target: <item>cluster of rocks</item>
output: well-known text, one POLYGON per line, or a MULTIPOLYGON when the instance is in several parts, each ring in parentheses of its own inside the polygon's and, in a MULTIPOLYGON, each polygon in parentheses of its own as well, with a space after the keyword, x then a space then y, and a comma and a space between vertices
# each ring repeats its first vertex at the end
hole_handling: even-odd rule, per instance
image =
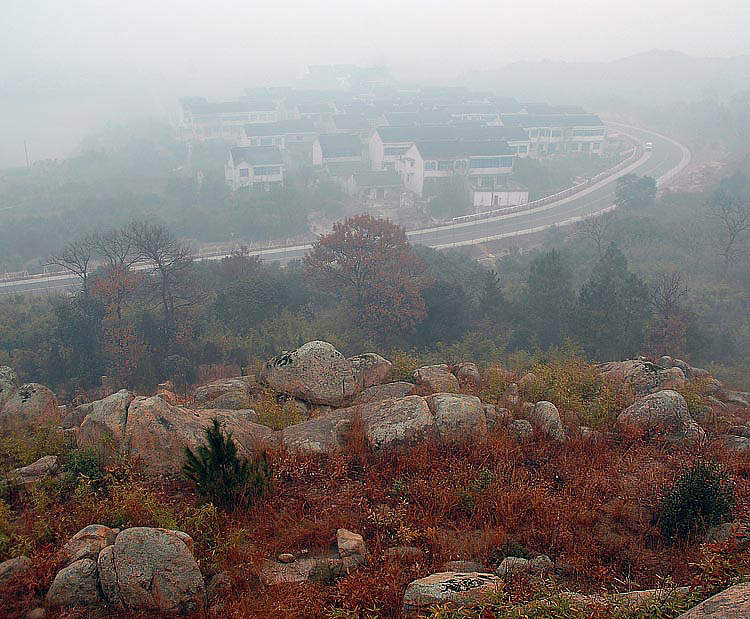
MULTIPOLYGON (((30 612, 34 616, 45 617, 44 607, 51 610, 73 607, 79 608, 142 611, 159 615, 188 615, 204 608, 210 598, 211 582, 207 587, 192 553, 192 539, 186 533, 164 529, 140 527, 119 530, 96 524, 86 527, 73 536, 58 552, 57 559, 61 566, 47 592, 43 606, 30 612)), ((0 584, 19 576, 31 569, 31 560, 26 556, 0 563, 0 584)))
POLYGON ((363 537, 358 534, 342 528, 337 530, 335 542, 327 553, 311 556, 306 550, 297 554, 289 553, 282 553, 274 560, 269 559, 264 562, 262 573, 263 582, 267 585, 311 581, 329 584, 368 562, 368 553, 363 537))

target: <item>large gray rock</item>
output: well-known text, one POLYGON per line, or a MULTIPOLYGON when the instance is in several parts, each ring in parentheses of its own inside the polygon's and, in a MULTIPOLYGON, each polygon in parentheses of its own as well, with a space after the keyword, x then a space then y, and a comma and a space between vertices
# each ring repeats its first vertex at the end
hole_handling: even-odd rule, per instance
POLYGON ((483 573, 439 572, 414 581, 409 584, 404 595, 404 611, 408 613, 431 606, 448 602, 466 603, 480 599, 498 591, 503 581, 493 574, 483 573))
POLYGON ((322 341, 313 341, 305 344, 297 350, 283 353, 269 360, 261 371, 260 378, 266 382, 275 390, 310 402, 335 406, 340 406, 350 399, 359 388, 352 363, 330 344, 322 341))
POLYGON ((188 615, 202 609, 206 603, 205 583, 189 547, 192 541, 185 533, 152 528, 136 527, 125 530, 118 534, 113 545, 102 550, 98 559, 101 588, 108 602, 113 606, 137 611, 158 613, 166 615, 188 615))
POLYGON ((355 379, 360 389, 365 389, 382 383, 385 379, 392 367, 392 363, 376 353, 366 353, 364 354, 355 356, 348 359, 351 363, 354 371, 355 379))
POLYGON ((423 439, 437 438, 435 420, 424 398, 417 396, 409 396, 402 399, 369 404, 356 407, 361 416, 364 432, 370 446, 377 450, 397 447, 416 442, 423 439))
POLYGON ((371 386, 358 395, 355 401, 356 404, 363 404, 382 401, 392 399, 399 399, 413 394, 415 386, 411 383, 405 382, 395 382, 371 386))
POLYGON ((660 438, 672 441, 693 440, 701 440, 705 438, 705 432, 691 416, 688 410, 687 403, 682 395, 672 390, 664 390, 646 396, 638 400, 619 415, 616 424, 617 431, 626 437, 643 439, 660 438))
POLYGON ((195 449, 205 441, 205 428, 210 426, 214 417, 218 418, 225 432, 231 433, 238 447, 238 454, 243 457, 251 457, 268 447, 276 444, 277 436, 271 428, 250 421, 253 417, 246 411, 202 409, 193 410, 170 405, 160 397, 137 397, 130 403, 125 434, 125 452, 130 459, 139 461, 143 471, 151 475, 178 474, 184 461, 184 450, 185 446, 195 449))
POLYGON ((532 425, 526 419, 519 419, 511 422, 508 426, 508 434, 517 442, 524 442, 533 436, 534 432, 532 425))
POLYGON ((250 408, 251 385, 252 379, 248 377, 237 377, 220 379, 199 387, 194 391, 194 401, 197 408, 204 408, 238 410, 250 408))
POLYGON ((31 569, 32 563, 30 558, 24 555, 10 559, 0 563, 0 586, 1 586, 12 579, 25 573, 31 569))
POLYGON ((680 615, 677 619, 747 619, 750 615, 750 583, 743 583, 731 587, 709 598, 688 611, 680 615))
POLYGON ((14 370, 8 366, 0 366, 0 411, 5 403, 11 397, 18 387, 18 381, 14 370))
POLYGON ((98 453, 101 460, 107 464, 114 462, 123 455, 125 432, 128 416, 128 407, 134 398, 133 394, 126 390, 121 390, 103 399, 82 405, 86 407, 87 413, 82 422, 77 436, 78 448, 92 448, 98 453))
POLYGON ((442 364, 437 365, 426 366, 416 369, 413 374, 416 384, 420 389, 420 393, 428 394, 439 393, 458 393, 460 390, 458 379, 451 373, 449 366, 442 364))
POLYGON ((52 583, 46 595, 46 603, 51 608, 82 607, 88 608, 101 606, 103 602, 98 585, 97 562, 89 558, 85 558, 75 562, 59 571, 52 583))
POLYGON ((662 390, 679 388, 685 384, 685 377, 683 371, 677 367, 665 368, 644 359, 635 359, 604 364, 601 369, 601 376, 608 380, 625 383, 636 396, 647 395, 662 390))
POLYGON ((497 407, 491 404, 484 404, 482 405, 486 421, 488 432, 493 433, 500 429, 508 426, 512 422, 513 418, 511 413, 507 408, 497 407))
POLYGON ((546 401, 537 402, 530 416, 533 423, 537 424, 542 431, 552 440, 559 442, 563 442, 566 437, 565 430, 558 410, 553 403, 546 401))
POLYGON ((487 421, 483 409, 481 400, 477 396, 447 393, 438 393, 427 397, 427 402, 434 416, 436 426, 440 440, 444 442, 466 443, 471 442, 485 442, 488 434, 487 421))
POLYGON ((16 483, 22 485, 28 490, 35 484, 43 479, 56 474, 59 469, 59 460, 57 455, 48 455, 41 458, 29 465, 16 469, 8 477, 16 483))
POLYGON ((475 363, 465 362, 456 364, 453 368, 453 372, 461 386, 465 386, 474 390, 479 389, 481 385, 481 375, 478 367, 475 363))
POLYGON ((324 415, 319 416, 302 423, 286 427, 281 432, 281 443, 286 450, 314 454, 322 454, 329 451, 343 448, 347 437, 352 427, 352 409, 340 409, 324 415))
POLYGON ((97 524, 93 524, 85 527, 75 534, 62 548, 59 552, 59 558, 66 565, 86 558, 96 560, 101 550, 113 544, 120 530, 97 524))
POLYGON ((47 428, 61 425, 62 417, 56 396, 51 390, 44 386, 36 383, 27 383, 20 386, 5 403, 0 414, 0 429, 6 432, 17 432, 21 433, 33 431, 40 428, 47 428))

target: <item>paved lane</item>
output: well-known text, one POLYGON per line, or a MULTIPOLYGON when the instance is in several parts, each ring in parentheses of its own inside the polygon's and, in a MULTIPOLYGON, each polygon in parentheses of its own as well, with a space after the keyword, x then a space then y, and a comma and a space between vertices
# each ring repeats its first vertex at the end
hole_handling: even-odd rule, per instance
MULTIPOLYGON (((617 177, 629 171, 657 178, 660 185, 668 182, 672 174, 680 171, 689 161, 691 155, 685 147, 666 136, 642 129, 616 123, 607 123, 616 129, 642 140, 652 141, 655 147, 634 165, 592 187, 565 199, 526 211, 507 214, 470 222, 464 222, 422 230, 411 231, 407 233, 411 242, 441 249, 476 244, 540 231, 553 225, 565 225, 597 212, 611 208, 613 204, 617 177)), ((78 279, 71 275, 57 275, 43 278, 32 278, 15 282, 0 282, 0 295, 31 292, 44 294, 55 293, 78 286, 78 279)), ((303 258, 311 245, 302 245, 291 247, 251 251, 250 255, 259 255, 265 260, 283 262, 303 258)), ((202 258, 209 260, 219 260, 225 255, 202 258)))

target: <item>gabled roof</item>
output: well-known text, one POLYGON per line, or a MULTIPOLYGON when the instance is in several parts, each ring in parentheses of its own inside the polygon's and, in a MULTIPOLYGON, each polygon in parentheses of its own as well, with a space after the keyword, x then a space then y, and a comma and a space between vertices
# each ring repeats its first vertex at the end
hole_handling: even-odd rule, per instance
POLYGON ((276 107, 273 102, 269 100, 245 99, 239 101, 219 102, 210 102, 196 98, 190 98, 188 102, 183 102, 183 106, 194 114, 204 115, 224 113, 244 113, 262 111, 276 111, 276 107))
POLYGON ((479 103, 462 103, 458 104, 454 104, 446 106, 445 111, 450 114, 497 114, 498 112, 497 106, 493 104, 479 103))
POLYGON ((414 125, 412 126, 386 126, 377 128, 377 132, 384 143, 399 143, 429 140, 450 139, 455 137, 455 129, 448 125, 434 125, 418 126, 414 125))
POLYGON ((401 185, 401 179, 399 174, 394 171, 375 171, 377 172, 354 173, 354 179, 358 187, 362 188, 366 187, 370 188, 385 187, 397 187, 401 185))
POLYGON ((536 115, 520 114, 516 115, 501 116, 501 120, 505 126, 515 126, 527 128, 532 127, 560 127, 589 126, 604 127, 603 123, 597 115, 593 114, 574 114, 536 115))
POLYGON ((281 153, 277 147, 236 147, 231 149, 232 162, 236 165, 243 162, 252 166, 259 165, 280 165, 283 163, 281 153))
POLYGON ((386 112, 385 117, 389 125, 394 126, 421 125, 447 125, 451 120, 450 115, 442 111, 427 110, 419 112, 386 112))
POLYGON ((351 132, 352 131, 365 131, 369 130, 370 126, 368 121, 364 114, 341 114, 332 116, 333 123, 338 130, 351 132))
POLYGON ((377 131, 383 143, 401 143, 421 141, 450 140, 491 141, 528 141, 528 136, 522 127, 491 126, 476 124, 464 124, 460 125, 428 126, 394 127, 379 127, 377 131))
POLYGON ((441 140, 437 141, 431 141, 415 142, 416 147, 424 159, 466 157, 486 157, 512 155, 513 152, 505 141, 475 141, 453 140, 441 140))
POLYGON ((360 161, 345 161, 341 162, 329 162, 325 164, 325 168, 331 176, 347 178, 354 174, 365 173, 369 170, 369 166, 367 163, 360 161))
POLYGON ((258 123, 248 124, 244 126, 244 132, 247 137, 285 135, 291 133, 314 133, 315 129, 312 121, 305 119, 292 119, 269 123, 258 123))
POLYGON ((317 137, 321 146, 324 158, 333 157, 351 157, 361 155, 362 149, 362 145, 360 139, 357 135, 349 134, 324 134, 317 137))
POLYGON ((528 141, 529 139, 527 134, 522 127, 517 127, 478 125, 472 125, 468 124, 456 128, 456 134, 458 138, 466 140, 483 141, 503 141, 507 142, 520 141, 528 141))

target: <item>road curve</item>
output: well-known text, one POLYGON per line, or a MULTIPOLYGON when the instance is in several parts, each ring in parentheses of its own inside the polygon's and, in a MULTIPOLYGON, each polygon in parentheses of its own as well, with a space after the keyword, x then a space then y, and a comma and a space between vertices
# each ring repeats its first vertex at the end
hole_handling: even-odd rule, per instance
MULTIPOLYGON (((627 172, 655 177, 659 186, 664 186, 690 162, 691 153, 685 146, 665 135, 641 128, 609 122, 615 128, 638 139, 652 141, 654 149, 623 170, 570 197, 525 211, 407 232, 409 239, 412 243, 442 249, 483 243, 495 240, 537 232, 555 225, 565 225, 579 221, 583 218, 613 208, 616 179, 627 172)), ((33 293, 58 292, 78 285, 78 279, 69 273, 0 283, 0 295, 34 292, 33 293)), ((259 255, 263 260, 284 262, 303 258, 311 246, 306 245, 250 251, 250 255, 259 255)), ((218 255, 199 259, 212 260, 223 259, 226 255, 218 255)))

